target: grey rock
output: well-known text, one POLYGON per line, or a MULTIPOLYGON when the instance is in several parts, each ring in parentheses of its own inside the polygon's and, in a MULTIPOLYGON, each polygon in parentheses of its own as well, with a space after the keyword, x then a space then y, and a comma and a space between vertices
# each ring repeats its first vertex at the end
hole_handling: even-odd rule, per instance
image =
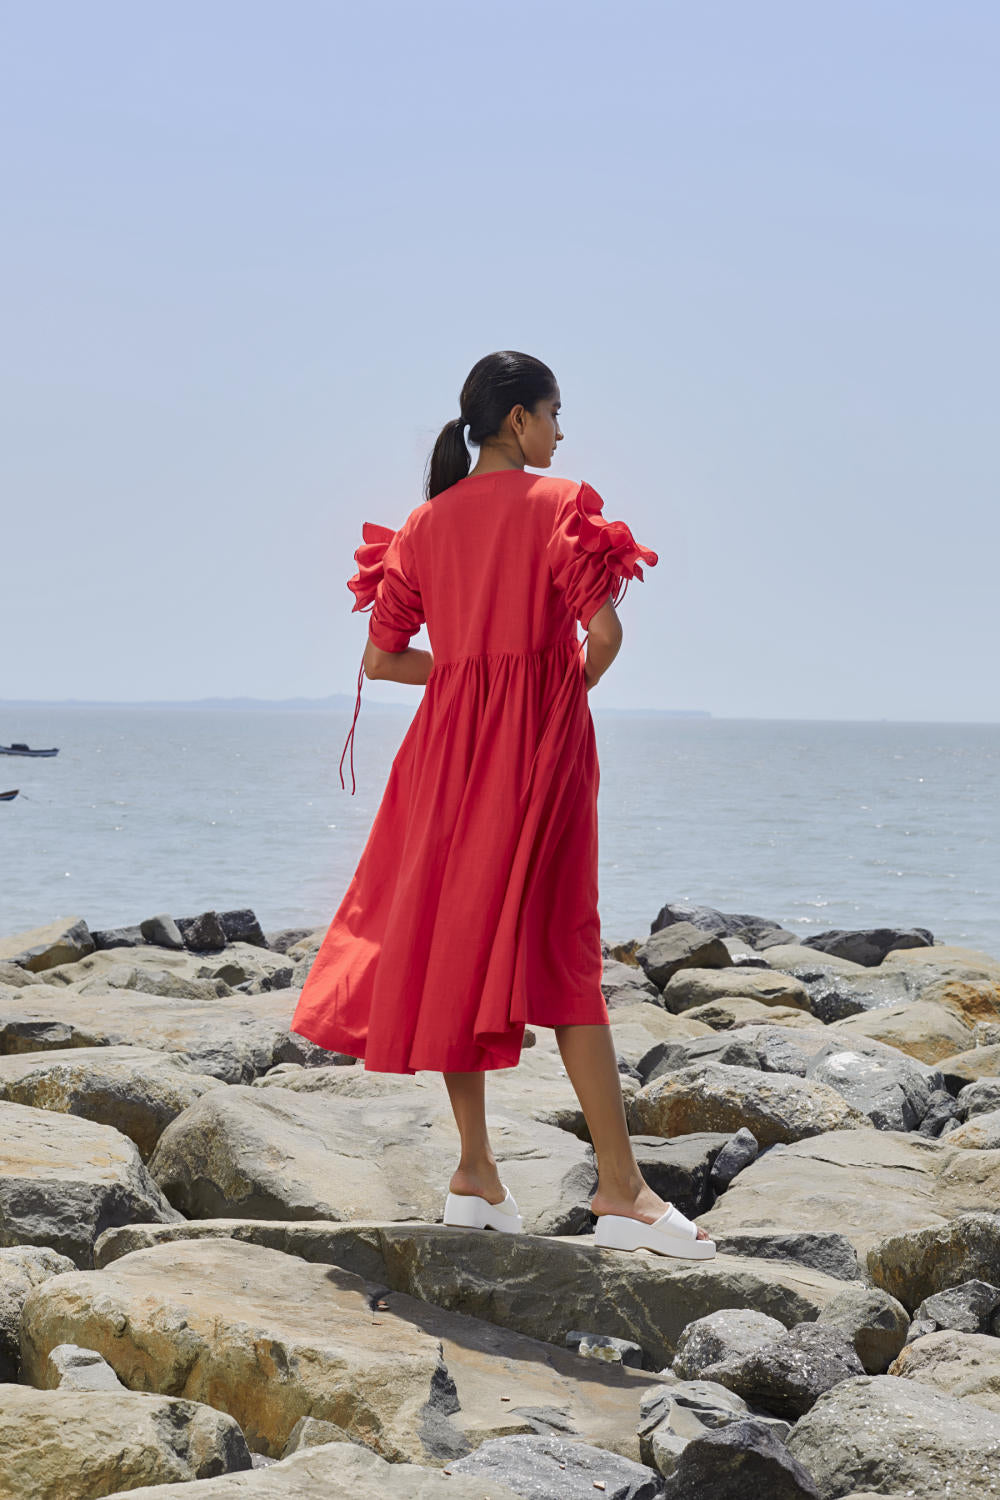
POLYGON ((256 946, 265 947, 269 946, 255 913, 249 907, 218 913, 219 920, 226 942, 243 942, 256 946))
POLYGON ((145 945, 146 940, 139 925, 106 929, 92 929, 91 933, 96 951, 121 947, 139 947, 145 945))
POLYGON ((267 944, 273 951, 284 954, 295 944, 307 938, 316 930, 312 927, 297 927, 284 929, 265 934, 267 944))
POLYGON ((719 1193, 725 1191, 738 1174, 755 1160, 759 1152, 758 1142, 752 1132, 744 1126, 739 1128, 722 1149, 712 1166, 710 1180, 713 1191, 719 1193))
POLYGON ((768 1424, 755 1417, 743 1417, 687 1442, 663 1488, 663 1500, 704 1500, 708 1495, 714 1500, 749 1500, 766 1495, 769 1500, 821 1500, 821 1493, 808 1469, 792 1456, 768 1424))
POLYGON ((834 1326, 850 1339, 866 1373, 884 1374, 906 1341, 909 1322, 907 1311, 899 1301, 880 1289, 867 1286, 859 1282, 832 1298, 819 1313, 817 1323, 834 1326))
POLYGON ((786 1449, 811 1473, 824 1500, 846 1495, 853 1491, 873 1490, 881 1494, 910 1493, 918 1497, 948 1495, 949 1500, 992 1500, 1000 1494, 1000 1416, 973 1402, 943 1394, 917 1380, 903 1380, 891 1375, 861 1375, 844 1380, 821 1395, 790 1431, 786 1449))
POLYGON ((991 1113, 1000 1107, 1000 1077, 996 1078, 982 1078, 964 1085, 956 1096, 957 1114, 963 1121, 980 1114, 991 1113))
POLYGON ((918 1127, 919 1133, 935 1138, 961 1123, 960 1107, 957 1102, 946 1089, 933 1089, 928 1097, 926 1109, 918 1127))
MULTIPOLYGON (((1000 1286, 978 1279, 972 1279, 927 1297, 916 1309, 914 1326, 921 1324, 923 1333, 949 1329, 970 1333, 982 1333, 1000 1337, 1000 1286)), ((911 1336, 917 1336, 911 1329, 911 1336)))
POLYGON ((35 973, 14 962, 5 960, 0 962, 0 986, 15 989, 23 988, 32 985, 37 985, 45 983, 43 976, 35 973))
POLYGON ((808 1321, 799 1324, 773 1341, 746 1352, 734 1353, 703 1370, 702 1377, 725 1385, 743 1398, 789 1420, 795 1420, 811 1407, 820 1394, 848 1377, 864 1373, 864 1368, 851 1342, 838 1327, 808 1321))
POLYGON ((714 1195, 711 1183, 714 1165, 732 1137, 726 1132, 703 1131, 671 1137, 653 1135, 632 1135, 631 1142, 634 1154, 646 1181, 665 1201, 673 1203, 688 1217, 694 1217, 712 1207, 714 1195))
POLYGON ((637 960, 653 984, 662 990, 674 974, 683 968, 721 968, 733 964, 729 953, 721 939, 712 937, 689 923, 681 922, 655 932, 636 951, 637 960))
POLYGON ((651 933, 679 923, 688 923, 718 938, 739 938, 755 949, 763 949, 776 943, 797 942, 796 936, 768 918, 745 914, 722 913, 714 908, 683 903, 668 903, 661 908, 651 925, 651 933))
POLYGON ((127 1390, 104 1358, 96 1351, 70 1343, 56 1345, 49 1353, 48 1359, 50 1368, 45 1388, 52 1389, 94 1391, 127 1390))
POLYGON ((140 930, 147 943, 173 950, 183 950, 185 945, 180 929, 170 914, 163 913, 144 920, 140 924, 140 930))
POLYGON ((878 1129, 908 1131, 918 1127, 928 1110, 932 1093, 944 1089, 944 1079, 938 1070, 885 1044, 857 1036, 850 1039, 833 1037, 811 1057, 806 1070, 807 1078, 823 1082, 834 1088, 852 1105, 866 1115, 878 1129))
POLYGON ((850 930, 833 929, 803 939, 804 945, 869 967, 879 965, 889 951, 930 946, 934 944, 933 934, 926 928, 878 928, 850 930))
POLYGON ((852 1281, 859 1279, 862 1274, 856 1251, 848 1238, 836 1231, 810 1230, 792 1230, 747 1228, 733 1231, 717 1230, 710 1231, 720 1253, 790 1261, 814 1268, 837 1280, 852 1281))
POLYGON ((660 991, 647 976, 642 968, 610 958, 604 958, 602 966, 601 986, 607 1005, 612 1009, 626 1004, 630 1005, 640 1001, 647 1001, 662 1007, 663 1003, 660 991))
POLYGON ((294 1426, 282 1451, 281 1458, 285 1459, 293 1453, 312 1447, 335 1442, 349 1443, 353 1440, 348 1432, 334 1423, 329 1421, 304 1415, 294 1426))
POLYGON ((496 1480, 526 1500, 593 1500, 598 1483, 606 1500, 660 1500, 662 1485, 658 1472, 611 1452, 555 1436, 512 1436, 485 1441, 471 1454, 448 1465, 452 1473, 483 1476, 496 1480))
POLYGON ((768 1345, 785 1333, 786 1326, 777 1319, 752 1308, 725 1307, 688 1322, 678 1342, 672 1368, 674 1374, 685 1380, 700 1379, 707 1368, 735 1355, 743 1354, 768 1345))
POLYGON ((194 917, 178 918, 176 924, 183 938, 185 947, 190 951, 198 953, 219 951, 226 946, 226 935, 218 914, 214 911, 207 911, 194 917))
POLYGON ((909 1312, 913 1312, 932 1295, 969 1281, 982 1281, 992 1285, 1000 1285, 1000 1214, 980 1211, 962 1213, 942 1224, 914 1228, 874 1240, 867 1250, 867 1271, 869 1280, 896 1298, 909 1312))

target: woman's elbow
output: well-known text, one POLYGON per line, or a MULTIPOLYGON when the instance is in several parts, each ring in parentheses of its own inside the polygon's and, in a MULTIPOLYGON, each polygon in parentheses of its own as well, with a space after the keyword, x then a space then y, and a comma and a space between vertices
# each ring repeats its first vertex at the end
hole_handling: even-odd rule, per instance
POLYGON ((384 654, 369 637, 365 650, 363 661, 363 667, 366 678, 370 680, 378 679, 382 676, 383 658, 384 654))

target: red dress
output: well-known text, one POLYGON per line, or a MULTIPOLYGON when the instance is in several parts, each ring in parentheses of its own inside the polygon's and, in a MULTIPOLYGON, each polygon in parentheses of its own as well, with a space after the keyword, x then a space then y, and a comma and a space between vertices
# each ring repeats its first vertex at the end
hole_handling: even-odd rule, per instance
POLYGON ((624 587, 658 556, 636 542, 625 522, 604 519, 601 498, 589 484, 512 469, 463 479, 413 510, 398 531, 366 524, 351 587, 357 611, 371 602, 370 637, 384 651, 402 651, 426 620, 434 667, 394 761, 359 864, 311 966, 290 1029, 325 1048, 364 1058, 367 1069, 384 1072, 473 1071, 513 1066, 519 1059, 525 1025, 607 1024, 598 909, 598 757, 577 629, 624 587))

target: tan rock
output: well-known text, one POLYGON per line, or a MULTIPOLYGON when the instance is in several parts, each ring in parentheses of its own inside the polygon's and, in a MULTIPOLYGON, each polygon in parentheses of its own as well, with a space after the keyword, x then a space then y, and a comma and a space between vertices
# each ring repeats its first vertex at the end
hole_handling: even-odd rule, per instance
POLYGON ((235 1420, 210 1406, 159 1394, 84 1390, 35 1390, 22 1385, 0 1386, 0 1500, 97 1500, 118 1486, 171 1485, 179 1481, 196 1480, 230 1470, 251 1468, 250 1452, 235 1420))
POLYGON ((36 972, 79 959, 94 949, 94 943, 86 923, 81 916, 58 918, 49 924, 4 938, 0 938, 0 961, 14 962, 26 969, 36 972))
POLYGON ((946 1139, 950 1146, 1000 1151, 1000 1109, 976 1115, 947 1134, 946 1139))
MULTIPOLYGON (((791 1231, 835 1229, 849 1239, 862 1258, 885 1237, 930 1227, 932 1233, 965 1209, 990 1209, 995 1203, 1000 1153, 964 1150, 916 1133, 878 1130, 866 1124, 862 1127, 831 1132, 772 1147, 740 1172, 728 1189, 698 1221, 710 1234, 762 1227, 791 1231)), ((909 1307, 897 1281, 886 1279, 877 1283, 909 1307)))
POLYGON ((954 1054, 939 1060, 937 1066, 946 1074, 954 1076, 969 1082, 974 1082, 981 1078, 1000 1078, 1000 1044, 978 1045, 966 1051, 954 1054))
POLYGON ((406 1463, 390 1463, 358 1445, 337 1443, 305 1450, 266 1468, 188 1484, 148 1487, 118 1493, 107 1500, 224 1500, 245 1495, 267 1500, 444 1500, 521 1500, 512 1491, 493 1480, 406 1463))
MULTIPOLYGON (((996 1284, 1000 1253, 1000 1215, 996 1211, 995 1181, 1000 1165, 1000 1153, 963 1153, 958 1157, 963 1164, 979 1166, 983 1161, 992 1172, 994 1191, 977 1193, 979 1207, 970 1211, 952 1199, 943 1222, 940 1214, 929 1212, 917 1225, 891 1229, 869 1243, 866 1254, 868 1279, 897 1299, 912 1315, 927 1297, 974 1279, 996 1284)), ((967 1197, 967 1189, 960 1189, 962 1198, 967 1197)), ((941 1158, 947 1164, 953 1158, 941 1158)))
POLYGON ((629 1133, 675 1136, 697 1131, 751 1129, 762 1150, 779 1142, 792 1142, 806 1137, 867 1126, 867 1117, 846 1102, 838 1092, 826 1084, 781 1073, 766 1073, 757 1069, 703 1061, 662 1076, 645 1085, 628 1104, 629 1133))
POLYGON ((731 996, 697 1006, 684 1013, 684 1020, 701 1022, 708 1029, 718 1031, 732 1029, 745 1025, 766 1024, 778 1024, 801 1030, 823 1028, 823 1022, 809 1011, 782 1005, 768 1005, 746 996, 731 996))
POLYGON ((112 1046, 104 1047, 74 1047, 0 1057, 0 1100, 74 1115, 113 1127, 132 1139, 146 1161, 166 1125, 207 1090, 224 1086, 219 1079, 193 1071, 182 1055, 143 1047, 112 1046))
POLYGON ((229 1235, 303 1256, 312 1263, 331 1263, 421 1299, 562 1346, 569 1331, 581 1330, 629 1339, 643 1347, 650 1368, 662 1369, 673 1357, 680 1334, 692 1319, 726 1307, 757 1307, 789 1326, 816 1318, 823 1307, 844 1290, 844 1281, 802 1263, 719 1253, 709 1261, 683 1261, 646 1252, 625 1253, 596 1247, 592 1235, 558 1236, 510 1235, 412 1223, 347 1223, 202 1220, 174 1226, 132 1225, 107 1232, 96 1251, 104 1267, 138 1247, 186 1238, 203 1239, 229 1235))
POLYGON ((739 965, 721 969, 681 969, 673 975, 663 990, 664 1006, 675 1013, 687 1012, 696 1007, 725 1001, 733 997, 753 999, 766 1008, 777 1006, 809 1012, 810 1005, 808 992, 802 982, 788 974, 739 965))
POLYGON ((873 971, 864 965, 817 950, 804 945, 791 943, 768 946, 761 955, 772 968, 793 974, 798 970, 825 971, 838 974, 862 976, 873 971))
POLYGON ((1000 1415, 1000 1339, 988 1334, 964 1332, 948 1329, 926 1334, 905 1346, 887 1370, 888 1374, 919 1381, 952 1396, 972 1401, 1000 1415))
MULTIPOLYGON (((831 1023, 828 1029, 831 1034, 863 1035, 893 1046, 926 1063, 936 1063, 942 1058, 964 1049, 972 1042, 972 1029, 958 1016, 953 1008, 930 1000, 917 1000, 861 1012, 831 1023)), ((923 950, 899 950, 903 952, 918 952, 923 950)))

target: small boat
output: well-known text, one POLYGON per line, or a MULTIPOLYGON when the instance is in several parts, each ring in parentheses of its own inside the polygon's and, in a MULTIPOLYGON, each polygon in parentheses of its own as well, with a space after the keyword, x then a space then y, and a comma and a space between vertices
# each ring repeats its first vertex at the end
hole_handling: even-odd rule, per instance
POLYGON ((17 797, 19 793, 19 789, 15 789, 13 790, 0 793, 0 801, 10 801, 17 797))
POLYGON ((13 742, 8 746, 0 745, 0 754, 13 755, 24 755, 38 757, 48 757, 58 755, 58 748, 32 749, 24 742, 13 742))

